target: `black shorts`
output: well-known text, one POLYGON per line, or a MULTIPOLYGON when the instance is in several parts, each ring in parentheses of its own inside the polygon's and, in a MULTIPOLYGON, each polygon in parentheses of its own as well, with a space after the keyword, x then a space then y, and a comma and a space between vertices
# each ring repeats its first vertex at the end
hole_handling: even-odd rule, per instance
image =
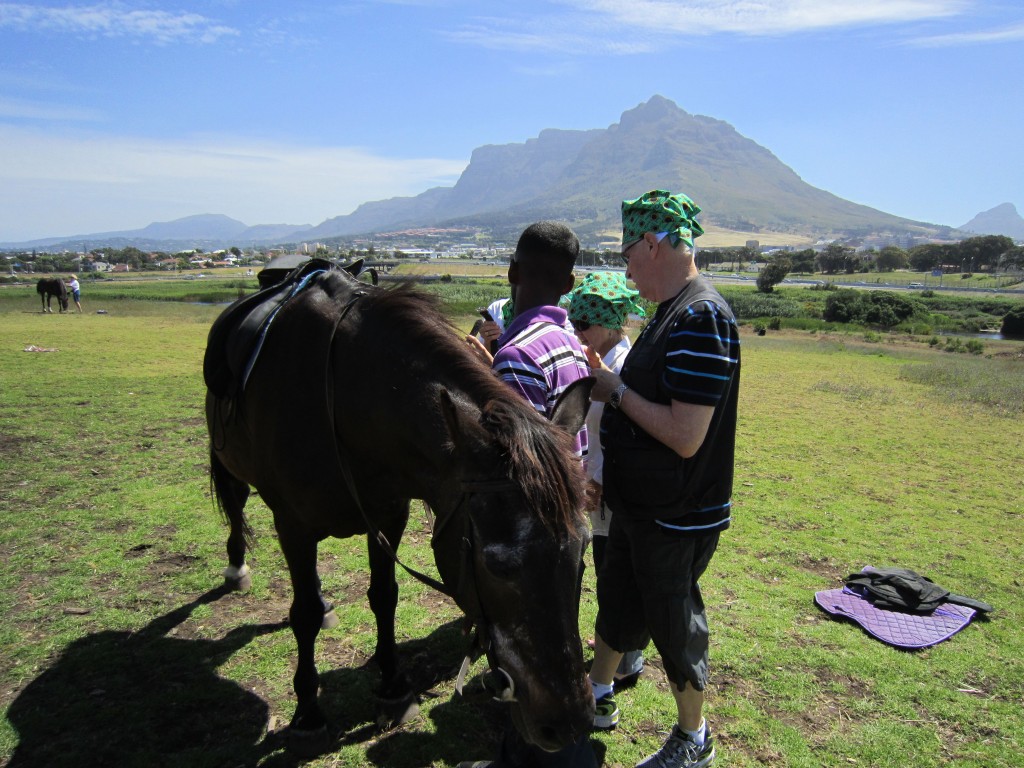
POLYGON ((698 537, 681 536, 660 526, 654 521, 633 519, 622 513, 612 517, 604 559, 597 581, 598 613, 595 630, 610 647, 623 652, 644 647, 652 640, 662 658, 667 678, 681 689, 687 681, 697 690, 705 690, 708 666, 708 628, 704 604, 698 583, 717 548, 720 532, 698 537))

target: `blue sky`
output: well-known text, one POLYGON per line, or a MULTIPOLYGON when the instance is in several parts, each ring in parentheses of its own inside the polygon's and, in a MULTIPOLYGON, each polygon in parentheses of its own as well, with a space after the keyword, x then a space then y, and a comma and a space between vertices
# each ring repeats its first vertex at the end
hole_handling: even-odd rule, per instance
POLYGON ((366 0, 362 2, 236 0, 60 3, 0 1, 0 242, 136 228, 199 213, 222 213, 249 224, 312 223, 350 212, 361 203, 453 184, 478 145, 524 142, 546 128, 603 129, 655 94, 666 96, 688 112, 722 119, 772 151, 806 181, 842 197, 906 217, 955 226, 1004 201, 1024 209, 1024 7, 1019 0, 603 0, 366 0))

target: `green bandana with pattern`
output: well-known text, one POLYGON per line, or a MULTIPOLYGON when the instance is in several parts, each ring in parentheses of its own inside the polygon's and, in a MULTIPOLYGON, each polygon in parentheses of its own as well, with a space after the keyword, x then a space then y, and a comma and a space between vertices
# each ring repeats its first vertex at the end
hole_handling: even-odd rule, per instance
POLYGON ((629 289, 624 275, 620 272, 601 271, 588 273, 570 294, 569 317, 572 322, 583 321, 592 325, 598 325, 615 330, 622 329, 629 314, 644 316, 644 311, 637 302, 638 291, 629 289))
POLYGON ((668 232, 673 247, 677 247, 680 241, 684 242, 692 249, 694 239, 705 232, 695 217, 702 211, 690 198, 682 194, 672 194, 664 190, 653 190, 634 200, 626 200, 622 202, 622 217, 623 229, 622 242, 624 247, 640 239, 648 232, 658 233, 668 232))

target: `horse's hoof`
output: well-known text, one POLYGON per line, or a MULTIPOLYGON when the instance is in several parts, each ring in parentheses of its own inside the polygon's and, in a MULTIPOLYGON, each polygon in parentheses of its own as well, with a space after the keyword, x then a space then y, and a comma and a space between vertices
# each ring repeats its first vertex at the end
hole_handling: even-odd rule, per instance
POLYGON ((240 569, 233 566, 227 567, 224 572, 225 585, 233 591, 247 592, 251 589, 252 583, 251 572, 247 565, 243 564, 240 569))
POLYGON ((301 758, 313 758, 323 754, 330 750, 332 746, 332 739, 325 725, 313 730, 301 730, 289 726, 287 733, 287 747, 290 752, 301 758))
POLYGON ((333 608, 324 613, 321 628, 324 630, 329 630, 339 626, 340 621, 334 609, 333 608))
POLYGON ((376 723, 381 730, 386 730, 401 726, 418 717, 420 710, 417 697, 413 694, 397 699, 380 699, 380 709, 376 723))

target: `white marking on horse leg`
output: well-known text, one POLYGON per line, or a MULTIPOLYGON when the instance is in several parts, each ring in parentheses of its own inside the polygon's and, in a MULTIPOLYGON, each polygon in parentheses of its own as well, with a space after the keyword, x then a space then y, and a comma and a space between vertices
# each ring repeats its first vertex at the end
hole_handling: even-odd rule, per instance
POLYGON ((340 621, 336 614, 334 608, 324 613, 321 628, 325 630, 333 629, 339 625, 340 621))

